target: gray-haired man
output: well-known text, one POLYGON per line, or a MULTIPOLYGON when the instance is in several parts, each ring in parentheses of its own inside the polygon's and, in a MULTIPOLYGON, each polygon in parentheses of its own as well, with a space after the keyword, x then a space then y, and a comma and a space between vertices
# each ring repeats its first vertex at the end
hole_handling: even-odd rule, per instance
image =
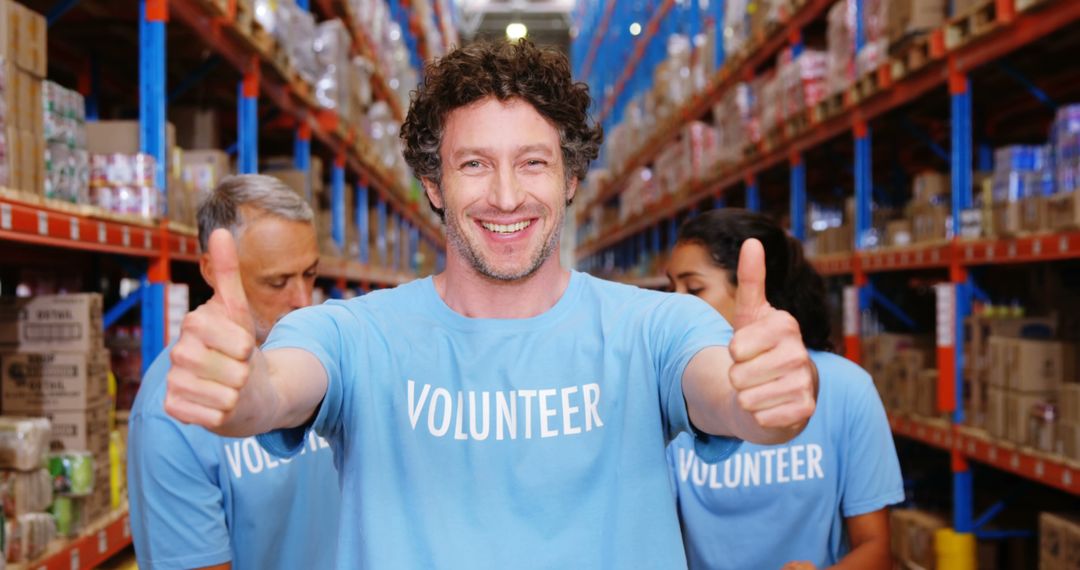
MULTIPOLYGON (((227 438, 179 422, 164 412, 165 379, 171 364, 168 351, 164 351, 148 370, 131 413, 128 469, 132 529, 139 565, 144 568, 324 568, 332 566, 340 498, 332 454, 322 438, 310 438, 301 456, 285 462, 266 453, 253 438, 227 438)), ((309 305, 319 260, 312 211, 300 196, 275 178, 257 175, 227 177, 200 206, 198 214, 200 244, 206 253, 208 237, 217 228, 229 229, 237 245, 240 276, 258 342, 262 342, 275 322, 293 310, 309 305)), ((199 268, 206 282, 216 289, 211 258, 204 253, 199 268)))

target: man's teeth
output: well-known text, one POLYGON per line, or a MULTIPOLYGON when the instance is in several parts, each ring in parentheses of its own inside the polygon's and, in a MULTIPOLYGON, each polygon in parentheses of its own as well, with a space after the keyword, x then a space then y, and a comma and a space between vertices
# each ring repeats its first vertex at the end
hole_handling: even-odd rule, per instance
POLYGON ((506 225, 483 222, 480 224, 486 229, 493 232, 505 234, 517 232, 527 228, 531 223, 531 221, 523 221, 513 224, 506 225))

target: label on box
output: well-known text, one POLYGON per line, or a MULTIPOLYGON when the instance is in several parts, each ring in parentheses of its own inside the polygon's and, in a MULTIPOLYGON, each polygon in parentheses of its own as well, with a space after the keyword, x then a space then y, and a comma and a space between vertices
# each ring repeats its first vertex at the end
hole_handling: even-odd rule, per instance
POLYGON ((46 295, 29 298, 0 298, 0 349, 12 352, 89 352, 103 347, 102 296, 94 293, 64 295, 46 295))
POLYGON ((109 436, 108 407, 100 401, 85 409, 72 411, 50 411, 43 414, 52 424, 50 447, 52 451, 88 451, 98 456, 106 455, 108 452, 109 436))
POLYGON ((91 354, 79 353, 11 353, 0 356, 0 365, 2 369, 2 405, 4 413, 20 415, 34 415, 50 410, 64 410, 83 409, 107 396, 107 380, 109 357, 106 350, 91 354))

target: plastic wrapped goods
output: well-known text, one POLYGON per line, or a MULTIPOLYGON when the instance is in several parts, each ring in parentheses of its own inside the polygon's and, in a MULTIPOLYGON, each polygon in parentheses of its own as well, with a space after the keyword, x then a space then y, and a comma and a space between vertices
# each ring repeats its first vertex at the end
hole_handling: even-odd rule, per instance
POLYGON ((1051 137, 1052 141, 1055 175, 1056 192, 1071 192, 1080 188, 1080 105, 1075 105, 1062 106, 1057 112, 1052 128, 1051 137))
POLYGON ((67 452, 50 454, 48 458, 48 472, 52 478, 53 490, 57 495, 77 497, 90 495, 94 490, 95 480, 95 461, 93 456, 90 452, 80 451, 67 452))
POLYGON ((26 471, 41 468, 44 463, 51 436, 51 425, 48 419, 11 416, 0 416, 0 468, 22 470, 26 471))
POLYGON ((14 563, 27 561, 38 557, 46 550, 50 542, 57 536, 56 522, 52 515, 45 513, 27 513, 7 521, 5 527, 5 536, 7 540, 7 562, 14 563))
POLYGON ((44 512, 52 502, 54 497, 52 479, 47 469, 38 469, 31 471, 18 471, 8 470, 0 471, 0 484, 3 488, 3 505, 4 515, 8 518, 13 518, 26 513, 37 512, 44 512))

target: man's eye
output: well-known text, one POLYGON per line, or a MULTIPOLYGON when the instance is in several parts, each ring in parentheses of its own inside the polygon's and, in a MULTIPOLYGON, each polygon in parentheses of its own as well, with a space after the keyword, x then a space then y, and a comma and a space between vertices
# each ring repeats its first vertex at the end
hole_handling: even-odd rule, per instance
POLYGON ((702 288, 698 288, 694 289, 688 289, 687 292, 688 293, 695 296, 700 296, 704 289, 702 288))
POLYGON ((464 168, 479 168, 481 165, 479 161, 475 160, 470 160, 462 164, 463 169, 464 168))
POLYGON ((546 165, 546 162, 541 160, 530 160, 525 164, 528 166, 541 166, 546 165))
POLYGON ((286 279, 281 281, 277 281, 269 282, 268 284, 271 288, 276 289, 283 289, 287 284, 286 279))

